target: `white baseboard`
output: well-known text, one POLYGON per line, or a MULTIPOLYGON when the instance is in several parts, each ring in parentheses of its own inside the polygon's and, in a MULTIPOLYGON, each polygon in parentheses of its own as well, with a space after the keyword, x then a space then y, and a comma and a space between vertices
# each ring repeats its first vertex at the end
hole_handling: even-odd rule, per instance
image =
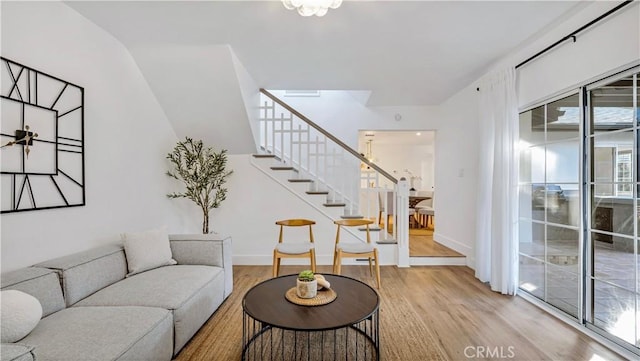
POLYGON ((434 232, 434 240, 439 243, 448 247, 458 252, 463 254, 468 257, 472 255, 473 250, 471 246, 465 244, 448 237, 438 232, 434 232))
MULTIPOLYGON (((273 262, 272 256, 260 255, 233 255, 233 265, 266 265, 271 266, 273 262)), ((281 259, 281 265, 309 265, 308 259, 302 259, 293 258, 291 259, 281 259)), ((323 266, 331 266, 333 263, 333 258, 330 254, 325 256, 316 256, 316 264, 323 266)), ((353 258, 344 258, 342 264, 345 265, 364 265, 369 263, 366 261, 360 261, 353 258)), ((380 254, 380 265, 382 266, 395 265, 395 260, 388 257, 383 257, 380 254)))

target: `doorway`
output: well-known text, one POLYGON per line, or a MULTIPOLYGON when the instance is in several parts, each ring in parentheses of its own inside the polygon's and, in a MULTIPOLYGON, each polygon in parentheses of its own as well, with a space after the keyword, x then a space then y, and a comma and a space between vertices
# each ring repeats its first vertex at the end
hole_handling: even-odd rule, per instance
POLYGON ((378 130, 360 130, 358 137, 358 149, 362 155, 398 179, 404 177, 409 181, 411 189, 411 196, 416 204, 414 218, 409 222, 412 226, 409 230, 409 245, 411 257, 439 257, 462 256, 462 255, 434 241, 434 235, 438 217, 434 214, 420 215, 418 211, 421 206, 430 207, 435 211, 434 203, 435 197, 435 145, 436 131, 430 130, 404 130, 400 131, 378 130), (423 202, 418 202, 423 198, 423 202))

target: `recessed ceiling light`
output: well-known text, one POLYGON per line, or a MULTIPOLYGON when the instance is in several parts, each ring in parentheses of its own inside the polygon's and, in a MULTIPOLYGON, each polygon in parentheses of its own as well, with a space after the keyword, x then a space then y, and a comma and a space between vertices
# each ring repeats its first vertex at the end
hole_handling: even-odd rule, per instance
POLYGON ((416 135, 419 136, 422 134, 419 132, 417 132, 416 135))

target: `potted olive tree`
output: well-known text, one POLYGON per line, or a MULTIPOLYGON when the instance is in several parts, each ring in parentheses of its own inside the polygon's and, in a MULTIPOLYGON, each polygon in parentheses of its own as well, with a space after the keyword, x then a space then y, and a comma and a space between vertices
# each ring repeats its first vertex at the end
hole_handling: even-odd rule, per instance
POLYGON ((167 175, 183 182, 186 188, 184 192, 166 194, 170 198, 188 198, 198 205, 203 213, 203 219, 202 230, 203 234, 209 233, 209 211, 220 206, 221 202, 226 200, 227 188, 223 187, 227 179, 234 171, 226 169, 227 160, 226 149, 216 152, 210 147, 204 147, 201 140, 195 141, 187 136, 184 141, 179 141, 171 152, 167 156, 172 165, 172 170, 167 171, 167 175))

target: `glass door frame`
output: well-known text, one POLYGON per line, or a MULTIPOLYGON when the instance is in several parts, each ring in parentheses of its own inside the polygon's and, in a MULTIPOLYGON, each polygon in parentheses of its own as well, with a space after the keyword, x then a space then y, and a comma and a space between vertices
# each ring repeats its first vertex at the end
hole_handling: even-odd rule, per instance
MULTIPOLYGON (((610 340, 620 346, 640 356, 640 350, 619 337, 595 325, 595 299, 594 290, 596 278, 595 273, 595 259, 594 242, 591 236, 592 224, 593 219, 591 189, 596 183, 592 176, 591 168, 593 163, 592 147, 589 146, 591 138, 595 138, 595 132, 592 133, 591 91, 602 86, 632 75, 634 80, 632 88, 632 100, 634 112, 633 122, 630 130, 633 134, 633 149, 632 164, 635 166, 632 173, 632 208, 634 212, 633 232, 634 258, 638 259, 638 241, 640 237, 638 226, 638 186, 640 185, 638 175, 638 152, 640 151, 638 139, 640 132, 640 126, 638 116, 637 92, 640 70, 640 66, 636 66, 581 87, 583 120, 584 137, 583 144, 585 150, 583 163, 584 171, 584 191, 582 195, 585 205, 583 216, 585 220, 582 237, 584 241, 583 259, 584 265, 582 280, 584 284, 582 291, 584 295, 584 311, 581 322, 586 328, 610 340)), ((635 276, 635 312, 639 311, 638 303, 638 271, 637 260, 634 264, 635 276)), ((639 317, 634 313, 636 318, 634 323, 637 330, 639 317)), ((617 189, 617 179, 614 179, 614 189, 617 189)), ((618 133, 623 133, 629 130, 622 130, 618 133)), ((636 341, 639 336, 636 331, 636 341)), ((616 162, 613 167, 618 167, 616 162)))
MULTIPOLYGON (((519 114, 525 113, 541 106, 545 106, 545 122, 547 118, 547 106, 553 102, 572 95, 578 94, 579 100, 579 120, 578 124, 580 161, 578 167, 579 176, 578 185, 579 202, 577 207, 580 211, 578 222, 579 229, 578 258, 578 309, 577 318, 547 301, 547 251, 545 246, 544 280, 544 299, 540 299, 532 294, 528 298, 559 311, 566 320, 573 320, 588 329, 634 354, 640 355, 640 348, 618 337, 594 324, 594 303, 595 267, 593 243, 591 230, 593 218, 592 207, 592 193, 596 183, 592 178, 593 151, 590 140, 595 139, 595 132, 592 136, 591 107, 590 91, 601 86, 632 75, 634 80, 632 87, 634 116, 631 130, 633 134, 633 145, 632 160, 633 168, 632 181, 633 228, 635 284, 635 310, 640 316, 640 306, 638 302, 640 269, 637 262, 640 257, 637 250, 640 246, 640 231, 638 223, 639 214, 640 172, 639 160, 640 144, 640 113, 638 101, 638 87, 640 87, 640 65, 635 65, 623 70, 606 76, 590 83, 584 83, 570 90, 555 95, 520 110, 519 114)), ((635 327, 639 330, 640 317, 636 316, 635 327)), ((544 146, 548 145, 546 122, 544 146)), ((613 179, 614 190, 617 190, 617 179, 613 179)), ((545 245, 547 220, 545 214, 544 222, 545 226, 545 245)), ((545 164, 545 175, 544 180, 546 185, 547 179, 545 164)), ((636 339, 640 337, 640 332, 636 331, 636 339)), ((522 288, 519 290, 531 294, 522 288)), ((614 168, 618 165, 614 162, 614 168)))

